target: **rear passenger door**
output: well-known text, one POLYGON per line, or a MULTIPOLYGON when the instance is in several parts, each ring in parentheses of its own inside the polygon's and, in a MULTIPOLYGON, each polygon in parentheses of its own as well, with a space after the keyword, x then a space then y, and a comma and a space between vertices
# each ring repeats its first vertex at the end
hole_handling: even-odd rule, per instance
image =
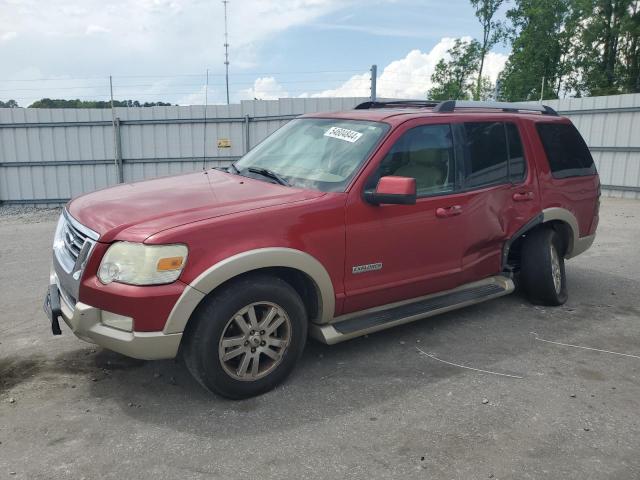
POLYGON ((535 171, 529 165, 517 118, 494 121, 470 121, 457 124, 464 151, 462 164, 460 168, 462 196, 460 200, 465 231, 462 252, 462 281, 466 283, 500 273, 502 269, 502 250, 504 242, 540 211, 535 171))

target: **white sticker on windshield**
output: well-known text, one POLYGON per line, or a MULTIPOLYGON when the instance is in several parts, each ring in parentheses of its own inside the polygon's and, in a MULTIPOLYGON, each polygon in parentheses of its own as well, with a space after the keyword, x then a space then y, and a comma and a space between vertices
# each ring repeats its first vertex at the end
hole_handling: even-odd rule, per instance
POLYGON ((337 127, 332 127, 325 132, 324 136, 330 137, 343 140, 352 143, 354 143, 361 138, 363 134, 359 132, 343 128, 337 127))

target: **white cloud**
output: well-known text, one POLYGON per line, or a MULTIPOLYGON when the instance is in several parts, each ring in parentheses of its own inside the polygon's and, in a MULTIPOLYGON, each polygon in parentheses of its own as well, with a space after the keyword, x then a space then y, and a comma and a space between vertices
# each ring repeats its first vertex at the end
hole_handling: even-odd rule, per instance
POLYGON ((92 24, 87 26, 85 34, 89 35, 94 34, 105 33, 109 33, 111 30, 108 28, 104 27, 100 25, 94 25, 92 24))
MULTIPOLYGON (((204 85, 195 92, 187 95, 179 99, 176 103, 179 105, 205 105, 205 103, 209 105, 220 103, 219 99, 221 99, 224 94, 223 90, 214 88, 211 84, 207 88, 204 85), (214 99, 218 99, 218 101, 214 101, 214 99)), ((158 99, 162 101, 161 89, 158 88, 158 99)))
POLYGON ((278 83, 274 77, 262 77, 255 80, 253 87, 241 91, 240 94, 241 99, 249 99, 272 100, 289 96, 287 91, 278 83))
MULTIPOLYGON (((114 33, 114 39, 130 48, 144 38, 147 45, 157 46, 165 37, 177 43, 176 48, 199 45, 206 50, 210 48, 211 38, 222 37, 222 3, 197 0, 112 0, 106 4, 103 0, 58 0, 54 2, 44 2, 40 0, 0 0, 0 9, 3 14, 0 20, 0 31, 6 28, 34 36, 72 37, 85 34, 88 30, 104 32, 103 28, 114 33)), ((229 2, 229 29, 234 48, 241 48, 255 43, 274 33, 310 22, 333 11, 347 7, 357 0, 280 0, 274 3, 261 0, 238 0, 229 2)))
POLYGON ((9 41, 17 37, 17 32, 13 31, 8 31, 1 34, 0 35, 0 41, 9 41))
MULTIPOLYGON (((448 58, 447 52, 455 43, 456 38, 444 37, 429 52, 425 53, 417 49, 410 51, 404 58, 392 62, 381 70, 377 82, 377 96, 383 98, 425 98, 428 91, 432 86, 431 77, 438 62, 443 58, 448 58)), ((326 90, 310 95, 316 97, 370 96, 370 73, 366 73, 353 76, 337 88, 326 90)), ((507 58, 506 55, 494 52, 490 52, 486 57, 483 75, 489 76, 494 82, 503 68, 507 58)), ((470 37, 462 37, 463 40, 470 40, 470 37)))
POLYGON ((489 52, 486 57, 484 67, 483 76, 488 76, 492 82, 495 82, 498 76, 505 66, 508 56, 506 55, 494 52, 489 52))
MULTIPOLYGON (((138 99, 142 101, 162 100, 183 103, 203 103, 202 86, 206 67, 212 69, 208 103, 224 102, 222 2, 206 0, 76 0, 0 0, 0 43, 17 38, 21 41, 11 41, 11 48, 0 48, 0 61, 5 79, 16 79, 11 83, 4 82, 0 88, 8 90, 24 105, 44 96, 88 99, 108 97, 108 75, 114 75, 116 97, 138 99), (159 73, 173 76, 169 81, 158 81, 159 73), (32 78, 46 78, 45 82, 20 82, 32 78)), ((243 98, 276 98, 299 92, 295 85, 281 86, 277 77, 261 76, 247 89, 240 91, 233 84, 243 83, 242 70, 264 63, 263 45, 273 36, 295 27, 312 26, 328 15, 358 5, 363 8, 372 5, 362 0, 231 0, 229 4, 229 25, 232 72, 232 100, 243 98)), ((424 98, 435 65, 453 43, 453 38, 444 38, 429 52, 414 49, 404 57, 379 69, 378 96, 424 98)), ((305 96, 369 96, 369 72, 363 71, 336 87, 320 91, 309 91, 305 96)), ((494 79, 507 57, 491 52, 487 57, 487 73, 494 79)), ((282 70, 295 70, 294 66, 283 66, 282 70)), ((397 34, 390 29, 379 34, 397 34)), ((395 0, 379 0, 373 3, 393 2, 395 0)), ((409 32, 410 37, 420 32, 409 32)))
MULTIPOLYGON (((209 99, 211 103, 224 101, 223 79, 219 76, 223 69, 223 6, 221 1, 196 0, 88 0, 0 0, 0 43, 19 36, 21 42, 12 42, 12 48, 0 48, 0 62, 3 66, 3 77, 10 79, 30 79, 21 73, 38 70, 43 78, 65 77, 92 78, 100 93, 110 73, 122 85, 124 75, 151 76, 140 80, 128 79, 128 83, 137 86, 128 89, 127 96, 145 101, 152 98, 156 92, 147 85, 156 83, 151 77, 158 73, 170 75, 202 73, 209 67, 216 85, 215 96, 209 99)), ((268 39, 291 28, 305 25, 364 0, 231 0, 229 4, 229 36, 232 70, 235 74, 260 63, 263 46, 268 39)), ((53 90, 53 83, 29 83, 29 91, 23 88, 12 93, 24 104, 45 96, 86 98, 95 93, 88 89, 73 90, 73 83, 64 84, 65 90, 53 90)), ((182 97, 199 93, 201 78, 173 77, 173 84, 165 90, 165 100, 175 101, 182 97)))

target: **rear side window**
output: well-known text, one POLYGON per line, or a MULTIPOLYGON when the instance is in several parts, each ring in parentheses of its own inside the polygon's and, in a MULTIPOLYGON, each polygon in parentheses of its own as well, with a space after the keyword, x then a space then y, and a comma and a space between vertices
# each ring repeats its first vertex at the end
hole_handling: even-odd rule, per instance
POLYGON ((596 174, 596 170, 593 159, 585 142, 575 127, 569 124, 551 123, 538 123, 536 126, 545 150, 551 171, 554 178, 562 178, 592 175, 596 174))
POLYGON ((508 152, 504 123, 499 122, 464 123, 466 140, 465 171, 465 186, 470 188, 507 182, 508 176, 508 168, 507 164, 508 152))

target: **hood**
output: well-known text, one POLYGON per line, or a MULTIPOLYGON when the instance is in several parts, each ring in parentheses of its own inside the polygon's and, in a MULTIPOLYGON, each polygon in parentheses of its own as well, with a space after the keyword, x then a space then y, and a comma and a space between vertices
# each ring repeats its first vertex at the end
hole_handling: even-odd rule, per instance
POLYGON ((100 234, 100 242, 109 242, 117 239, 142 242, 151 235, 166 229, 193 222, 246 211, 305 200, 322 196, 323 192, 288 187, 214 170, 206 171, 119 185, 83 195, 72 200, 67 207, 70 213, 76 220, 100 234))

